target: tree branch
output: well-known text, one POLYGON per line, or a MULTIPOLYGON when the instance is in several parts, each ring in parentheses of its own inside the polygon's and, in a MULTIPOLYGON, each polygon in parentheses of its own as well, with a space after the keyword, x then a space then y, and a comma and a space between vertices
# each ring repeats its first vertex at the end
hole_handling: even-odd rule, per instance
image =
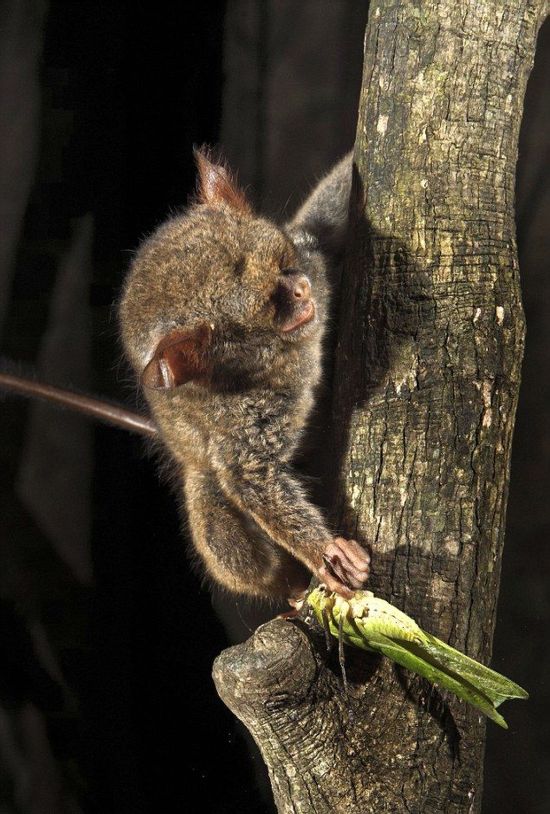
MULTIPOLYGON (((341 460, 342 485, 333 507, 337 529, 373 544, 372 589, 416 618, 421 626, 485 663, 490 656, 502 552, 512 433, 519 386, 524 330, 513 222, 514 174, 523 96, 547 2, 474 0, 415 3, 410 0, 382 0, 371 5, 355 156, 357 167, 350 253, 343 272, 338 341, 335 357, 332 460, 341 460)), ((444 697, 421 680, 386 663, 350 651, 347 656, 351 693, 346 697, 336 671, 325 665, 323 647, 287 622, 275 621, 259 629, 250 641, 219 656, 214 672, 220 696, 251 730, 268 764, 279 812, 476 812, 481 806, 484 721, 458 699, 444 697)))

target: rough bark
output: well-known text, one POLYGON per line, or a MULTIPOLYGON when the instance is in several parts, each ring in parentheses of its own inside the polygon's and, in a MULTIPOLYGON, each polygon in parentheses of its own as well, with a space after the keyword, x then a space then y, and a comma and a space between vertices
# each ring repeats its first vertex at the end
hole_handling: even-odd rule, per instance
MULTIPOLYGON (((373 545, 372 589, 414 616, 421 625, 476 658, 489 661, 497 600, 512 434, 518 392, 524 332, 513 221, 514 171, 525 84, 532 64, 538 27, 549 7, 537 0, 412 2, 391 0, 371 4, 356 147, 357 176, 349 259, 343 272, 338 341, 335 355, 332 460, 339 460, 342 482, 333 507, 337 527, 373 545)), ((268 765, 280 812, 476 812, 481 808, 484 722, 471 708, 391 665, 351 651, 346 654, 351 688, 346 696, 335 665, 311 630, 278 620, 260 628, 248 642, 219 656, 213 672, 221 697, 252 732, 268 765)))
POLYGON ((550 370, 550 264, 550 21, 548 17, 539 34, 534 67, 529 79, 520 136, 516 186, 516 217, 518 249, 525 312, 528 329, 514 439, 504 552, 497 623, 493 648, 493 660, 496 665, 507 665, 513 653, 514 677, 531 691, 529 704, 511 706, 507 718, 513 731, 513 749, 496 727, 487 727, 484 793, 484 814, 499 814, 503 811, 550 811, 550 777, 546 769, 550 764, 550 742, 547 736, 550 705, 550 652, 547 645, 550 616, 548 597, 550 506, 548 499, 550 488, 550 378, 542 372, 550 370))

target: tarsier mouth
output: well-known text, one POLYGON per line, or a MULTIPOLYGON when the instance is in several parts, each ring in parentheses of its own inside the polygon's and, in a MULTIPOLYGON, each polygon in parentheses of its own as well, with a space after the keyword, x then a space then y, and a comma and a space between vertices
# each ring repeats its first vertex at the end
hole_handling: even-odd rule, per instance
POLYGON ((281 326, 281 330, 285 333, 290 333, 307 324, 313 320, 315 316, 315 305, 313 300, 308 300, 298 309, 296 313, 281 326))

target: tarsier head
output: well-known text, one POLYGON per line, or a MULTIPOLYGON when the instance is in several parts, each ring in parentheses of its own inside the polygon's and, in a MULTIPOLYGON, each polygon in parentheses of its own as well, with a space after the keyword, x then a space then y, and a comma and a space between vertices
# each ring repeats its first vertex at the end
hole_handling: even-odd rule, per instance
POLYGON ((225 165, 215 162, 206 150, 197 150, 196 157, 198 170, 197 195, 187 211, 160 226, 139 249, 131 270, 121 306, 121 319, 125 344, 145 388, 168 391, 192 381, 213 386, 231 387, 259 377, 272 366, 274 360, 296 345, 318 339, 324 323, 324 290, 315 290, 315 281, 323 270, 322 256, 298 227, 279 228, 271 222, 255 215, 245 194, 238 186, 225 165))

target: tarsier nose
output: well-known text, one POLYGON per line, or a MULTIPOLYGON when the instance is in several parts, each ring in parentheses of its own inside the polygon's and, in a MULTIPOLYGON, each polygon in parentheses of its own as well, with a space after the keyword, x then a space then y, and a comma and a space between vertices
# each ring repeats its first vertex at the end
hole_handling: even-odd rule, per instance
POLYGON ((307 277, 301 277, 296 280, 294 285, 293 292, 295 299, 300 300, 307 301, 311 296, 311 286, 309 281, 307 277))

